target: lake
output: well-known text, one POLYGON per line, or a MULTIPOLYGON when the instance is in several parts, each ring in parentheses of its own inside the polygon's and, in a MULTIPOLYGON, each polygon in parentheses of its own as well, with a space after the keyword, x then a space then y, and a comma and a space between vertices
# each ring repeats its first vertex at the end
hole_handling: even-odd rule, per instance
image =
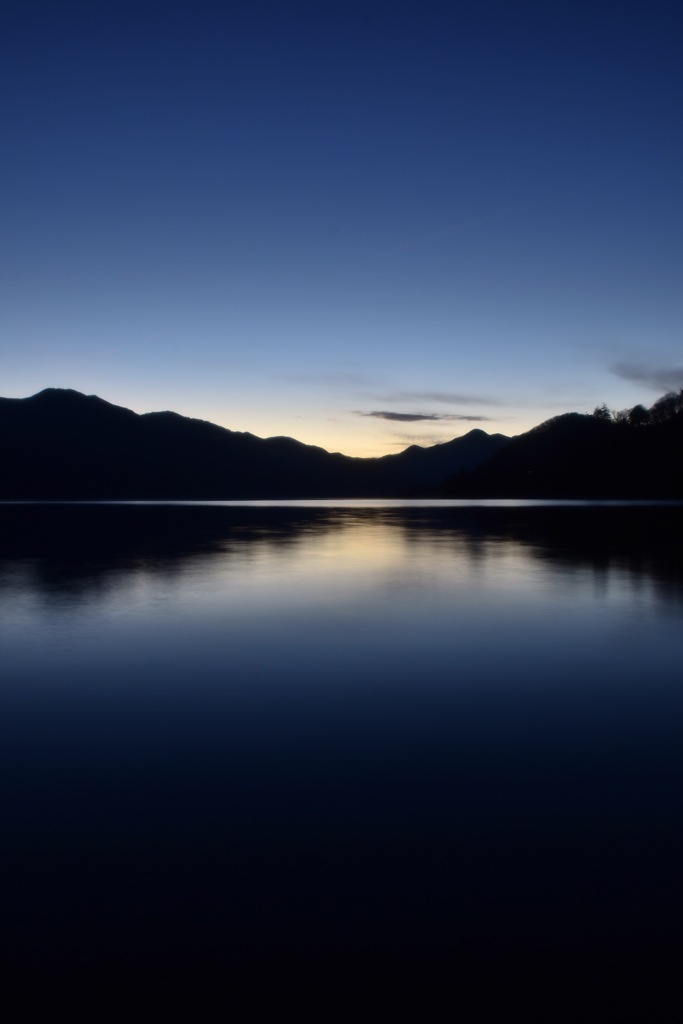
MULTIPOLYGON (((433 984, 457 1003, 474 976, 482 986, 562 970, 601 981, 605 1006, 626 995, 634 975, 668 970, 677 963, 683 916, 683 556, 680 506, 487 502, 307 502, 303 503, 3 505, 0 509, 0 595, 3 680, 0 701, 3 771, 3 960, 10 978, 55 1005, 78 989, 96 998, 143 981, 159 998, 181 986, 196 994, 222 978, 228 992, 275 982, 311 989, 371 976, 386 994, 433 984)), ((657 999, 650 988, 649 1020, 669 1019, 657 999)))

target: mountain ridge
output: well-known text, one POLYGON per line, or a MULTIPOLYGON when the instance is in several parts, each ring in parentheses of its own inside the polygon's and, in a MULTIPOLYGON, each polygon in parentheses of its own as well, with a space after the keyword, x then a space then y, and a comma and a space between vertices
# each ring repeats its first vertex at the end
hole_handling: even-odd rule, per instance
POLYGON ((49 388, 25 399, 0 398, 0 500, 249 500, 431 497, 436 498, 683 499, 683 392, 665 394, 649 409, 639 406, 614 414, 603 405, 590 414, 571 412, 554 417, 513 438, 475 428, 463 436, 427 448, 411 445, 401 452, 370 458, 348 456, 284 436, 262 438, 166 410, 141 414, 74 390, 49 388))
POLYGON ((440 445, 368 459, 343 455, 287 437, 261 438, 167 410, 141 414, 74 390, 49 388, 25 399, 0 399, 0 456, 2 463, 0 498, 17 500, 120 499, 178 499, 233 500, 293 498, 401 497, 418 487, 436 487, 452 473, 473 468, 509 442, 505 435, 489 435, 479 429, 440 445))
POLYGON ((525 433, 512 438, 506 447, 478 466, 458 472, 445 482, 439 492, 441 497, 580 499, 646 499, 683 500, 683 394, 666 394, 647 411, 641 406, 613 415, 603 406, 592 414, 566 413, 543 422, 525 433))

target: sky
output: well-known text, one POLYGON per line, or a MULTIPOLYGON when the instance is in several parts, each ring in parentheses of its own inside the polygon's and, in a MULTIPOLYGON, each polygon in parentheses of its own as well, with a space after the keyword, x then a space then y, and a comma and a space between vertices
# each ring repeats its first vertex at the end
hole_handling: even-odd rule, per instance
POLYGON ((561 412, 649 405, 664 392, 683 387, 683 20, 674 2, 524 2, 302 2, 129 0, 5 0, 0 25, 0 264, 0 395, 21 398, 48 387, 74 388, 141 412, 168 409, 262 436, 285 435, 352 455, 379 455, 447 440, 475 428, 515 435, 561 412))

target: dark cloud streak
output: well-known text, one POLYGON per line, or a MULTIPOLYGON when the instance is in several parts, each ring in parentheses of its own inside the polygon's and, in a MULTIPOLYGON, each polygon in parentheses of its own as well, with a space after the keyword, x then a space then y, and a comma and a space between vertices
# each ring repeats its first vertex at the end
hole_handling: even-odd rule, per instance
POLYGON ((477 415, 455 414, 439 414, 433 413, 431 414, 399 412, 380 410, 378 411, 363 412, 357 411, 356 414, 366 417, 371 417, 390 421, 399 422, 438 421, 483 421, 489 418, 477 415))
POLYGON ((683 387, 683 366, 673 367, 666 367, 635 363, 622 362, 614 364, 610 367, 611 372, 620 378, 640 384, 661 392, 668 392, 683 387))

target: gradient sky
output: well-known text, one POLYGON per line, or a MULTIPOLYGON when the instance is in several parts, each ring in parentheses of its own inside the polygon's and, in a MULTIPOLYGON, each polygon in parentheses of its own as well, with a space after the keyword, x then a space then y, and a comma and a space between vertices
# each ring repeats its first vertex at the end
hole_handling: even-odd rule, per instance
POLYGON ((567 2, 337 3, 90 0, 86 3, 5 0, 0 31, 2 249, 0 395, 22 397, 48 387, 71 387, 142 412, 168 408, 263 436, 285 434, 351 454, 374 455, 456 437, 475 426, 514 435, 560 411, 649 404, 667 390, 683 386, 683 36, 679 6, 669 2, 567 2))

